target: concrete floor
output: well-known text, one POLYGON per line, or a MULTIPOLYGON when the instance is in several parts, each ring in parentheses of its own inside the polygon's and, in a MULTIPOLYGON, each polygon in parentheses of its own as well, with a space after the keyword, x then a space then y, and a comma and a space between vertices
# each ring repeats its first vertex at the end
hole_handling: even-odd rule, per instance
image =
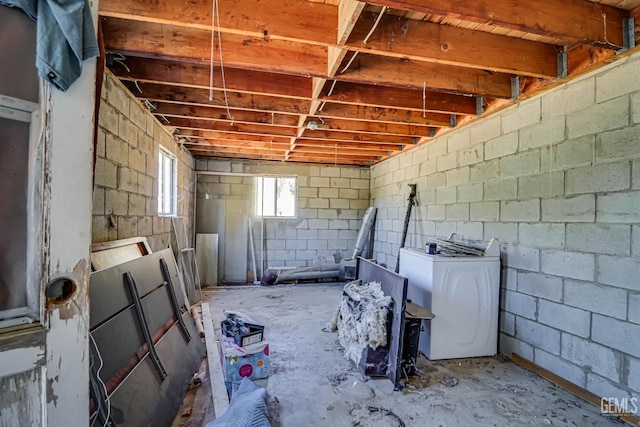
MULTIPOLYGON (((256 382, 268 391, 271 424, 275 427, 322 426, 355 426, 370 427, 393 426, 594 426, 620 425, 618 421, 603 417, 598 409, 502 357, 478 358, 431 362, 423 357, 419 360, 418 375, 408 382, 404 391, 394 391, 389 379, 366 379, 354 365, 343 357, 337 333, 326 333, 321 330, 329 321, 341 298, 342 284, 281 285, 268 287, 251 286, 219 288, 204 292, 203 300, 209 302, 217 330, 225 309, 244 312, 266 325, 265 337, 270 342, 270 377, 256 382)), ((200 407, 193 410, 206 424, 213 416, 209 409, 200 407)), ((201 388, 204 393, 209 389, 208 385, 201 388)))

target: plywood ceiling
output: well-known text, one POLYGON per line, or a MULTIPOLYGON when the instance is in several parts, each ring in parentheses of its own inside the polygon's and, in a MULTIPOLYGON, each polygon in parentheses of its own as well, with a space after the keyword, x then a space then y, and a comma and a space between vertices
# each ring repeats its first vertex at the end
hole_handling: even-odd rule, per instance
POLYGON ((366 3, 350 0, 304 1, 300 0, 100 0, 100 20, 108 67, 125 83, 195 156, 221 158, 364 166, 374 164, 476 118, 581 72, 629 47, 637 34, 633 28, 625 33, 631 18, 640 15, 640 0, 540 0, 533 2, 506 0, 374 0, 366 3))

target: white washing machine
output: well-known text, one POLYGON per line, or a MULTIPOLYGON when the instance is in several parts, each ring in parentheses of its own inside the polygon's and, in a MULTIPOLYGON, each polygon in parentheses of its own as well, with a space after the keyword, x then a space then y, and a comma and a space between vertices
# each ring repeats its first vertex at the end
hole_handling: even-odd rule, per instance
POLYGON ((423 321, 423 329, 419 341, 419 349, 428 358, 432 360, 469 357, 490 356, 497 354, 500 272, 500 256, 470 256, 454 257, 428 254, 423 251, 403 247, 400 251, 400 274, 408 278, 408 289, 407 298, 435 314, 435 318, 429 321, 423 321))

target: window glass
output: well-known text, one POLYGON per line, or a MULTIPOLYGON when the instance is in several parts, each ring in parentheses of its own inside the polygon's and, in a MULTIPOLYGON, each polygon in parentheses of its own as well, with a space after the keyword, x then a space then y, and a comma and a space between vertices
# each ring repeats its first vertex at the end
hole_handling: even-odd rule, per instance
POLYGON ((163 216, 175 216, 177 204, 176 202, 177 196, 177 178, 176 157, 165 149, 160 146, 158 157, 159 166, 158 189, 158 215, 163 216))
POLYGON ((255 182, 256 192, 255 190, 256 198, 255 202, 256 208, 256 215, 266 217, 296 217, 296 195, 297 191, 296 182, 296 177, 256 177, 255 182))

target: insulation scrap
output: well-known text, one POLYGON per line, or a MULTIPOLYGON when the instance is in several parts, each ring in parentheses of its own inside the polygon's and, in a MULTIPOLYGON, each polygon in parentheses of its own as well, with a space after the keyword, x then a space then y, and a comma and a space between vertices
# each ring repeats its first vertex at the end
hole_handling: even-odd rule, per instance
POLYGON ((344 288, 342 300, 338 312, 337 326, 340 344, 345 348, 344 356, 357 364, 359 363, 363 350, 368 347, 375 349, 379 346, 387 345, 387 318, 392 301, 391 297, 384 295, 379 282, 371 282, 363 284, 361 279, 347 283, 344 288))

